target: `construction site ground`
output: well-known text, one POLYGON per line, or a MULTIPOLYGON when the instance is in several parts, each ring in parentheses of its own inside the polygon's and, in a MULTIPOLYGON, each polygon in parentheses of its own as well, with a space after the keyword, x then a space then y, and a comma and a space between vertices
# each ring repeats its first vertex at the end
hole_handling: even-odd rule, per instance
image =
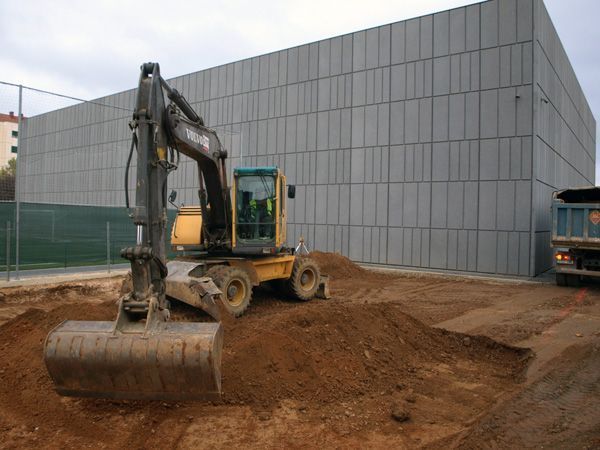
MULTIPOLYGON (((553 284, 378 272, 362 269, 337 254, 314 254, 324 272, 331 274, 332 299, 298 303, 267 289, 256 289, 252 306, 242 318, 224 321, 223 400, 217 403, 117 401, 60 397, 54 392, 41 355, 46 334, 64 319, 113 320, 122 277, 39 285, 0 288, 0 446, 4 448, 29 447, 64 448, 456 448, 600 448, 600 286, 590 285, 579 288, 560 288, 553 284)), ((204 314, 182 304, 174 304, 174 320, 209 320, 204 314)))

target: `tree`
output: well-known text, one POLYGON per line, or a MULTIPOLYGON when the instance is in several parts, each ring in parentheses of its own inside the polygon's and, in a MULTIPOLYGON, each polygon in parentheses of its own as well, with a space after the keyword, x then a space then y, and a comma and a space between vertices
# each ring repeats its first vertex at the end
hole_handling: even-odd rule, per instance
POLYGON ((16 174, 16 158, 13 157, 13 158, 8 161, 6 166, 2 167, 0 170, 0 176, 13 176, 13 178, 16 174))
POLYGON ((5 167, 0 168, 0 201, 13 201, 15 198, 15 186, 16 164, 16 158, 10 159, 5 167))

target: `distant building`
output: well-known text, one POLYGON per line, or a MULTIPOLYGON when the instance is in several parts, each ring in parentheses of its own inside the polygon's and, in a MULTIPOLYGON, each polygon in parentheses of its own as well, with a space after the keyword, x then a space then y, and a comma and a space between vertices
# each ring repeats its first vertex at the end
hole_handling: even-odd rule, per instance
POLYGON ((11 111, 9 114, 4 114, 0 113, 0 167, 6 166, 9 160, 17 156, 18 138, 18 116, 11 111))
MULTIPOLYGON (((554 189, 595 185, 596 121, 542 0, 491 0, 317 41, 176 77, 170 81, 219 134, 229 152, 228 167, 276 165, 283 169, 290 184, 296 184, 296 199, 288 207, 287 237, 291 246, 303 235, 310 249, 339 252, 358 262, 414 268, 509 275, 534 276, 552 267, 550 206, 554 189)), ((21 128, 19 192, 21 202, 120 207, 124 204, 123 180, 132 134, 127 125, 136 102, 134 89, 33 117, 21 128)), ((187 205, 198 204, 199 179, 194 161, 183 158, 168 187, 179 190, 178 199, 187 205)), ((130 192, 135 192, 135 176, 129 176, 130 192)), ((137 64, 132 63, 128 77, 136 76, 137 64)), ((398 2, 397 14, 402 14, 402 2, 398 2)))

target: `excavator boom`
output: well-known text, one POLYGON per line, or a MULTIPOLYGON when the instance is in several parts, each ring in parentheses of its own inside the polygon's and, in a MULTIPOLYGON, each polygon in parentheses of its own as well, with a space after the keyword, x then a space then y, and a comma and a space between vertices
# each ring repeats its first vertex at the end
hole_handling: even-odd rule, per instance
MULTIPOLYGON (((120 299, 115 322, 97 321, 65 321, 48 334, 44 348, 44 360, 57 392, 62 395, 124 399, 154 399, 167 400, 214 399, 220 396, 221 388, 220 368, 223 333, 220 323, 169 322, 170 313, 166 299, 167 283, 175 291, 180 290, 218 318, 218 312, 214 298, 221 293, 209 278, 187 279, 185 273, 167 280, 166 248, 167 218, 166 209, 167 175, 176 168, 176 163, 168 158, 175 144, 169 123, 177 116, 176 105, 184 112, 189 128, 202 130, 208 141, 219 142, 215 134, 206 128, 187 102, 161 78, 158 64, 148 63, 142 66, 132 123, 133 137, 127 168, 137 147, 136 202, 130 213, 136 228, 136 244, 122 250, 121 256, 131 262, 132 290, 120 299), (163 93, 165 89, 174 105, 165 106, 163 93)), ((211 214, 214 219, 212 233, 226 233, 227 218, 224 206, 221 211, 211 208, 211 214), (225 225, 219 230, 219 221, 225 225)), ((206 170, 213 177, 218 176, 219 156, 206 156, 204 163, 216 166, 206 170)), ((193 146, 206 140, 193 135, 188 138, 193 146)), ((212 204, 217 205, 220 199, 213 199, 212 204)), ((126 191, 127 207, 130 202, 126 191)))

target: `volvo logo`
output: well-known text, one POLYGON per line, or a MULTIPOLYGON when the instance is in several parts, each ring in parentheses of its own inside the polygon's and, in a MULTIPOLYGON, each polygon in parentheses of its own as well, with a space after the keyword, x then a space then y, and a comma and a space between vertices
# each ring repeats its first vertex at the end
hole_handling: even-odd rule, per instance
POLYGON ((187 128, 186 129, 186 135, 188 139, 197 144, 200 144, 202 148, 206 151, 209 151, 209 139, 208 137, 195 132, 187 128))

